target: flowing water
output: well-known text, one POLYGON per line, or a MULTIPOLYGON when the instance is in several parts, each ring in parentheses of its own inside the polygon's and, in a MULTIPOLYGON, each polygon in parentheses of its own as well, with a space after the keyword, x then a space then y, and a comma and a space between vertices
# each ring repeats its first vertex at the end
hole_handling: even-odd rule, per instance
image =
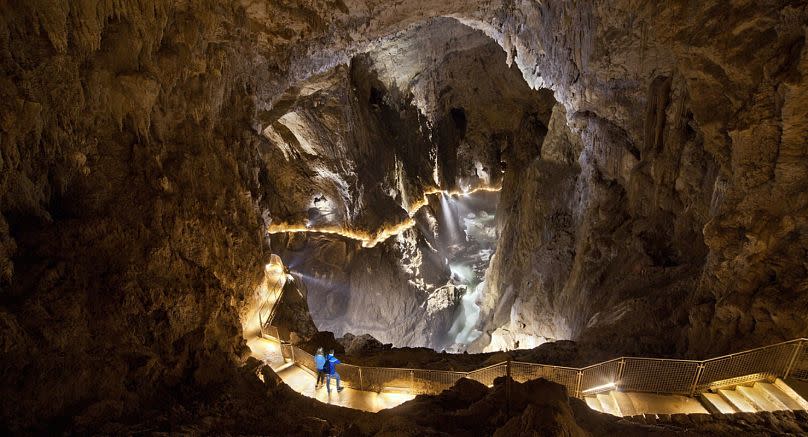
POLYGON ((465 350, 465 346, 474 341, 482 333, 476 328, 480 313, 479 300, 485 287, 484 276, 497 242, 495 215, 499 194, 486 192, 484 193, 475 193, 464 196, 453 196, 442 201, 448 204, 449 208, 445 207, 444 216, 451 212, 453 216, 452 219, 443 218, 449 231, 446 235, 447 257, 452 275, 452 280, 456 285, 466 287, 462 297, 448 336, 452 344, 447 345, 446 350, 459 352, 465 350), (453 232, 456 223, 459 223, 459 232, 453 232))

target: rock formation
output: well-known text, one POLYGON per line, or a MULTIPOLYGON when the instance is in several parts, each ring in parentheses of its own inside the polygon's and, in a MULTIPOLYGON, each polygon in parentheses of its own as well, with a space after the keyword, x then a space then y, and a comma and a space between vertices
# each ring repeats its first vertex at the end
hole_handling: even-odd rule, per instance
MULTIPOLYGON (((619 352, 704 356, 807 334, 808 173, 808 9, 803 1, 653 2, 410 0, 399 1, 115 1, 13 0, 0 5, 0 314, 2 431, 69 429, 99 430, 103 422, 137 420, 139 412, 187 402, 217 384, 232 384, 245 398, 266 399, 266 390, 254 380, 234 383, 247 355, 242 326, 259 304, 264 268, 272 252, 290 253, 293 239, 323 247, 311 263, 332 263, 335 276, 349 263, 360 295, 375 292, 384 324, 410 318, 433 298, 441 310, 451 309, 452 291, 436 294, 446 272, 439 262, 422 264, 431 285, 408 286, 399 261, 424 255, 431 237, 430 207, 410 218, 428 190, 502 184, 498 251, 487 275, 478 347, 514 348, 549 339, 571 339, 619 352), (285 228, 305 231, 307 225, 348 234, 271 234, 285 228), (362 271, 386 283, 381 290, 362 271)), ((434 318, 405 327, 420 337, 451 318, 448 311, 436 311, 434 318)), ((533 407, 507 430, 527 429, 544 414, 533 407)), ((360 307, 344 311, 358 323, 360 307)), ((188 419, 178 406, 172 415, 188 419)))
MULTIPOLYGON (((398 346, 427 346, 442 348, 452 343, 447 337, 461 292, 449 282, 449 270, 440 247, 440 226, 436 225, 445 215, 443 202, 428 193, 438 189, 453 191, 500 186, 502 177, 502 156, 514 134, 539 113, 547 121, 554 101, 549 93, 531 91, 515 68, 508 69, 502 49, 484 34, 448 18, 433 20, 373 44, 369 52, 353 59, 349 67, 339 67, 305 82, 282 116, 263 132, 276 147, 271 158, 281 169, 272 177, 294 182, 280 193, 284 208, 269 226, 274 238, 273 249, 295 269, 304 273, 310 293, 309 304, 319 329, 341 335, 347 332, 365 333, 398 346), (373 237, 402 224, 408 228, 381 242, 373 237), (288 229, 303 231, 289 237, 288 229)), ((531 144, 538 149, 541 140, 531 138, 531 144)))

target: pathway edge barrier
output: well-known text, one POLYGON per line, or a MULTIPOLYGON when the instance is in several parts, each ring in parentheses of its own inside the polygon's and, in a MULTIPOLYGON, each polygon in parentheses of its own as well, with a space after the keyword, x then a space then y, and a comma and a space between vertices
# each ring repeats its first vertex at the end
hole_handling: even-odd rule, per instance
MULTIPOLYGON (((347 363, 339 364, 342 381, 349 387, 367 391, 405 390, 419 394, 437 394, 450 387, 458 380, 465 377, 491 386, 497 377, 509 375, 515 380, 523 382, 532 379, 543 378, 563 385, 571 396, 579 398, 611 390, 619 390, 691 396, 711 389, 763 380, 773 381, 777 378, 790 378, 808 381, 808 337, 791 340, 702 360, 677 359, 622 356, 580 368, 509 360, 472 370, 464 371, 391 367, 359 366, 347 363)), ((269 326, 264 335, 281 343, 283 356, 305 370, 316 374, 312 355, 300 348, 270 334, 279 332, 275 326, 269 326)))

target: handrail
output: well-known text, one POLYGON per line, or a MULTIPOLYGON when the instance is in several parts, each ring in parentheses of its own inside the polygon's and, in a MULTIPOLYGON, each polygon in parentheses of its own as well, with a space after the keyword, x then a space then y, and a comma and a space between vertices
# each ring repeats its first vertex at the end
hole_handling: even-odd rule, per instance
MULTIPOLYGON (((466 371, 435 369, 412 368, 392 367, 368 366, 362 366, 348 363, 340 362, 340 365, 343 365, 355 367, 369 368, 381 370, 411 371, 420 371, 435 372, 452 373, 460 375, 465 375, 469 373, 486 369, 488 368, 477 369, 466 371)), ((501 365, 505 362, 501 362, 493 366, 501 365)), ((297 348, 301 351, 303 349, 297 348)), ((311 354, 307 354, 311 356, 311 354)))
MULTIPOLYGON (((562 366, 556 365, 552 365, 536 363, 531 362, 527 362, 512 360, 511 363, 513 364, 534 365, 538 365, 546 367, 550 367, 565 370, 571 370, 578 371, 582 369, 571 367, 562 366)), ((501 362, 495 365, 500 365, 505 362, 501 362)), ((483 369, 478 369, 481 370, 483 369)))
POLYGON ((740 355, 764 349, 771 348, 788 344, 802 342, 808 342, 808 337, 802 337, 794 339, 755 348, 745 350, 711 358, 700 360, 679 359, 667 358, 642 357, 632 356, 622 356, 583 367, 579 369, 581 370, 614 361, 618 361, 622 359, 638 359, 655 360, 674 361, 698 363, 702 363, 709 361, 740 355))
POLYGON ((793 343, 798 343, 808 341, 808 338, 802 337, 804 338, 799 338, 781 342, 770 345, 762 346, 755 348, 729 354, 717 357, 706 359, 701 361, 708 361, 730 357, 744 354, 760 350, 767 349, 793 343))
MULTIPOLYGON (((691 395, 714 388, 762 380, 773 381, 777 378, 790 376, 795 379, 808 380, 808 348, 803 348, 803 344, 808 344, 808 338, 796 339, 702 360, 693 360, 623 356, 580 368, 515 361, 505 361, 469 371, 389 367, 361 366, 345 363, 343 381, 355 388, 381 390, 396 384, 408 384, 413 391, 423 393, 438 393, 454 384, 459 379, 465 377, 490 385, 495 378, 508 374, 515 380, 525 381, 542 377, 565 386, 571 395, 581 398, 586 394, 596 394, 607 390, 621 389, 659 393, 691 395)), ((313 355, 282 340, 282 351, 288 348, 293 362, 305 368, 301 359, 313 360, 313 355)))
POLYGON ((630 357, 620 357, 616 358, 601 362, 590 365, 585 367, 579 368, 577 369, 582 371, 585 370, 613 362, 618 362, 627 358, 632 358, 630 357))
POLYGON ((276 281, 272 289, 271 294, 261 305, 258 311, 259 325, 262 335, 264 334, 264 326, 270 326, 275 316, 283 295, 285 287, 285 280, 283 276, 280 276, 276 281), (269 309, 269 313, 266 318, 262 318, 262 313, 264 313, 266 306, 270 304, 272 305, 269 309), (280 285, 282 280, 284 281, 284 285, 280 285))
POLYGON ((472 370, 464 372, 465 373, 476 372, 486 370, 500 366, 505 363, 507 363, 504 361, 502 362, 496 363, 488 366, 477 369, 472 370))
MULTIPOLYGON (((689 363, 693 363, 698 364, 704 362, 698 360, 678 359, 664 358, 646 357, 624 356, 614 360, 625 360, 629 359, 636 360, 661 361, 676 362, 689 363)), ((598 363, 594 365, 602 364, 603 363, 598 363)), ((613 359, 609 361, 614 361, 613 359)))

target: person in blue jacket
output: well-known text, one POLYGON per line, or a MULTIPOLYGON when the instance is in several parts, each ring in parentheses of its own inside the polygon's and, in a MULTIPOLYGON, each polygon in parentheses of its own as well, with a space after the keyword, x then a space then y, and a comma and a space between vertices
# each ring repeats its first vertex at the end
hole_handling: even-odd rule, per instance
POLYGON ((316 382, 315 389, 319 388, 321 385, 325 383, 326 377, 326 373, 324 367, 326 360, 323 352, 323 348, 319 347, 316 352, 314 359, 317 370, 317 378, 316 382))
POLYGON ((331 377, 336 378, 337 392, 340 392, 344 389, 341 386, 340 375, 336 371, 336 365, 341 362, 334 356, 334 351, 332 348, 326 358, 326 364, 324 367, 327 374, 326 385, 328 393, 331 393, 330 386, 331 377))

